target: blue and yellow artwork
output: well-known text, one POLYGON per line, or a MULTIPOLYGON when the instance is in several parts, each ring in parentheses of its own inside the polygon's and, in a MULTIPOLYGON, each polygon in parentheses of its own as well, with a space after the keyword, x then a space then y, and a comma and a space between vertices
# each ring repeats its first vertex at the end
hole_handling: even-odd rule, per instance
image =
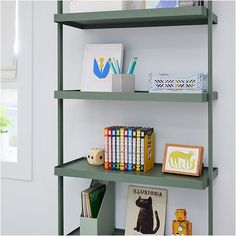
POLYGON ((123 55, 123 48, 124 50, 123 44, 86 44, 85 47, 83 69, 81 85, 81 91, 100 92, 100 91, 105 92, 112 92, 112 68, 110 63, 109 58, 115 58, 122 67, 123 55))
POLYGON ((96 58, 94 58, 93 63, 93 72, 96 77, 100 79, 105 79, 109 73, 110 69, 110 65, 107 59, 106 62, 104 57, 99 57, 99 63, 96 58))

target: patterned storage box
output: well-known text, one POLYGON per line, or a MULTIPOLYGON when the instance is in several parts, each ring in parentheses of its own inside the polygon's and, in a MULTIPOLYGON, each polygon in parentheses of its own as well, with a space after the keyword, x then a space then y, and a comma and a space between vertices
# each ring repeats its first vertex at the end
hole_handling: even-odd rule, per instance
POLYGON ((208 80, 207 81, 208 75, 203 73, 198 73, 187 76, 176 76, 165 73, 160 73, 156 72, 158 73, 151 73, 148 75, 149 87, 149 92, 152 93, 156 92, 161 93, 177 93, 175 92, 184 93, 200 93, 207 92, 208 80))

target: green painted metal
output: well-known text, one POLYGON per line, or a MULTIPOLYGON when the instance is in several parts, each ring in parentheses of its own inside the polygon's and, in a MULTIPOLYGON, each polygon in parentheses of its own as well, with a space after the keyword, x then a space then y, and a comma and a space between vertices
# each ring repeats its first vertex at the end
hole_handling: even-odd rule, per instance
MULTIPOLYGON (((63 4, 62 0, 58 0, 58 10, 54 17, 54 21, 58 23, 58 91, 55 91, 54 97, 58 99, 58 165, 55 169, 55 174, 58 175, 58 234, 63 236, 64 232, 63 176, 80 177, 103 180, 154 185, 160 185, 174 187, 198 189, 204 189, 208 186, 208 231, 209 235, 213 235, 213 180, 218 174, 218 169, 213 167, 213 100, 218 99, 218 93, 212 90, 213 86, 212 39, 212 24, 217 24, 217 16, 212 13, 212 0, 208 1, 208 8, 204 7, 186 7, 167 9, 156 9, 134 10, 107 12, 73 13, 63 14, 63 4), (192 177, 168 174, 161 173, 161 164, 156 164, 154 169, 144 174, 122 172, 116 171, 106 171, 101 167, 89 166, 84 158, 63 164, 63 99, 109 100, 142 101, 179 102, 208 102, 208 168, 203 168, 203 173, 201 177, 192 177), (84 29, 109 28, 136 27, 161 26, 190 25, 200 25, 203 24, 208 24, 208 93, 200 94, 150 94, 145 91, 137 91, 134 93, 116 93, 96 92, 64 91, 63 88, 63 25, 84 29)), ((124 230, 116 229, 115 235, 124 235, 124 230)), ((75 235, 80 233, 78 228, 69 235, 75 235)))
MULTIPOLYGON (((204 168, 201 177, 196 177, 162 173, 162 164, 155 164, 155 167, 149 171, 145 173, 140 173, 109 170, 104 170, 103 166, 93 166, 88 164, 86 158, 81 158, 55 167, 55 175, 62 176, 77 177, 109 181, 120 182, 134 183, 143 184, 175 187, 195 189, 205 189, 208 185, 208 168, 204 168)), ((218 173, 218 169, 214 167, 214 179, 218 173)))
MULTIPOLYGON (((59 176, 58 179, 58 234, 60 235, 64 235, 64 203, 63 205, 64 200, 63 187, 63 176, 59 176)), ((57 62, 58 70, 58 88, 59 90, 63 90, 63 24, 58 24, 58 55, 58 64, 57 62)), ((58 165, 63 164, 63 111, 63 100, 58 100, 58 165)), ((63 2, 60 0, 58 0, 57 5, 57 9, 58 13, 63 13, 63 2)))
POLYGON ((213 48, 212 43, 212 1, 210 0, 208 2, 208 92, 209 96, 208 107, 208 176, 209 180, 208 195, 208 233, 209 235, 213 235, 213 177, 214 173, 213 172, 213 66, 212 59, 213 61, 212 48, 213 48))
MULTIPOLYGON (((199 94, 187 94, 159 93, 148 93, 148 91, 137 91, 134 93, 112 92, 81 92, 78 90, 65 90, 63 91, 55 91, 54 93, 54 97, 58 99, 73 99, 96 100, 109 100, 132 101, 148 101, 171 102, 207 102, 208 100, 208 95, 207 93, 199 94)), ((218 99, 218 93, 214 91, 213 96, 214 100, 218 99)))
MULTIPOLYGON (((192 25, 199 25, 208 23, 208 9, 203 6, 196 6, 192 7, 188 6, 188 7, 157 9, 128 10, 116 11, 111 11, 80 13, 54 14, 54 21, 58 23, 62 23, 66 25, 78 28, 85 29, 108 28, 137 27, 160 26, 192 25)), ((217 23, 217 16, 213 14, 212 20, 214 24, 217 23)))
MULTIPOLYGON (((121 229, 119 229, 115 228, 115 231, 113 235, 124 235, 125 234, 125 230, 121 229)), ((80 235, 80 227, 77 228, 67 235, 80 235)))

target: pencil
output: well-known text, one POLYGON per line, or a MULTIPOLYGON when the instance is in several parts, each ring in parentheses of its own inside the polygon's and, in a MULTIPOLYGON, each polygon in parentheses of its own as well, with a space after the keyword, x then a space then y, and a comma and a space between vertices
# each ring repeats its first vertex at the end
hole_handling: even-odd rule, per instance
POLYGON ((111 59, 110 57, 108 60, 109 63, 113 74, 116 74, 116 71, 111 59))

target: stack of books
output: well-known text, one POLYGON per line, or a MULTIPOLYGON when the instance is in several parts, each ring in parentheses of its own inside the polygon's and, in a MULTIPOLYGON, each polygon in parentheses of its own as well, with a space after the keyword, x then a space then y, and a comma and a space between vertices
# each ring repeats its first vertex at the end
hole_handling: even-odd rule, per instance
POLYGON ((154 132, 153 128, 137 127, 114 126, 104 128, 105 144, 105 157, 104 168, 107 169, 127 171, 132 171, 145 172, 150 169, 154 167, 154 132))
POLYGON ((87 189, 82 192, 81 193, 82 212, 82 216, 85 217, 93 218, 97 218, 102 201, 106 190, 106 186, 103 184, 98 183, 87 189))

